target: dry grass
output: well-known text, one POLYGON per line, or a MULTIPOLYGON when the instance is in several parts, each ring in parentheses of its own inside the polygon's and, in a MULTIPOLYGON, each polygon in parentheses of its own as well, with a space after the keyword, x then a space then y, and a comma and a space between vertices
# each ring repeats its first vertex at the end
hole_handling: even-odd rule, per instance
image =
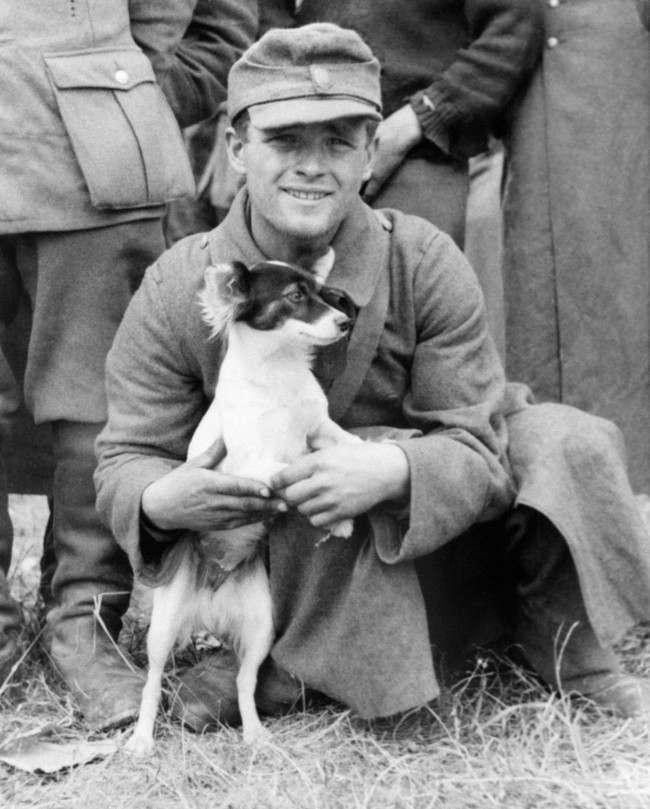
MULTIPOLYGON (((256 752, 245 748, 237 731, 227 729, 198 738, 163 718, 158 725, 159 752, 154 759, 139 763, 121 752, 103 760, 47 777, 14 771, 0 765, 0 806, 37 809, 220 809, 427 809, 432 806, 447 809, 551 809, 641 809, 650 805, 650 728, 643 723, 602 717, 586 704, 577 706, 545 692, 531 677, 514 665, 488 655, 477 660, 474 669, 432 709, 423 709, 396 720, 366 723, 339 709, 312 710, 269 721, 274 743, 256 752)), ((0 698, 1 735, 5 740, 51 724, 58 726, 62 738, 86 738, 63 692, 52 679, 34 647, 0 698)), ((25 551, 24 535, 40 536, 40 518, 34 519, 32 505, 14 499, 14 517, 21 526, 13 580, 14 591, 22 591, 29 602, 36 579, 33 547, 25 551)), ((649 630, 641 626, 627 636, 621 650, 629 669, 650 672, 649 630)), ((34 626, 28 628, 26 642, 34 636, 34 626)))

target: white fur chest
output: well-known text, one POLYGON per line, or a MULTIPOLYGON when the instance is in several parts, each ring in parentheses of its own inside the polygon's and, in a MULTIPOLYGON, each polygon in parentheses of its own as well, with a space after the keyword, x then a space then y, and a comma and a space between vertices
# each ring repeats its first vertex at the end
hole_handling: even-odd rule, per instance
POLYGON ((271 470, 270 475, 280 466, 290 462, 308 451, 307 437, 314 433, 327 417, 327 400, 311 371, 307 359, 302 356, 298 362, 290 357, 269 357, 262 363, 249 363, 231 345, 223 361, 215 394, 215 402, 220 418, 227 455, 222 468, 228 472, 260 478, 264 470, 271 470))

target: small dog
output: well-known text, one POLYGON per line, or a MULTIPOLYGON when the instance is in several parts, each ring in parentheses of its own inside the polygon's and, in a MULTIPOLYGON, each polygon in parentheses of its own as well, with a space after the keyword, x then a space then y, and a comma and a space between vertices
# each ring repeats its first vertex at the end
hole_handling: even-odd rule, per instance
MULTIPOLYGON (((212 328, 212 336, 226 336, 228 346, 219 371, 214 399, 194 433, 188 449, 188 458, 196 457, 222 436, 227 454, 220 466, 220 471, 252 478, 268 485, 273 474, 308 451, 311 443, 317 441, 319 447, 361 440, 336 425, 328 416, 326 398, 310 369, 316 348, 340 340, 350 328, 350 316, 327 302, 320 282, 333 266, 334 256, 332 249, 309 270, 280 262, 264 261, 248 270, 241 262, 206 268, 200 302, 204 319, 212 328)), ((169 550, 154 590, 151 623, 147 638, 149 669, 137 725, 126 749, 138 755, 149 755, 154 751, 153 728, 160 697, 163 668, 176 640, 186 644, 194 631, 204 630, 231 641, 239 661, 237 690, 245 743, 252 744, 266 740, 268 733, 259 720, 254 700, 258 669, 270 650, 274 637, 270 588, 260 546, 267 532, 263 522, 236 529, 186 535, 169 550), (220 574, 214 577, 215 558, 220 574)), ((352 519, 331 526, 327 535, 349 537, 353 531, 352 519)), ((328 299, 346 300, 344 294, 330 289, 328 299)))

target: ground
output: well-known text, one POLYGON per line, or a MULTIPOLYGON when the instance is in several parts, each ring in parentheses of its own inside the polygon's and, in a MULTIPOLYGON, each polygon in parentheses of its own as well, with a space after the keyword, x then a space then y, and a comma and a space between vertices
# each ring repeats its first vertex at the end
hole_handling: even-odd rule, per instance
MULTIPOLYGON (((549 694, 528 672, 491 654, 478 655, 461 682, 429 707, 395 719, 368 723, 337 707, 305 710, 267 722, 273 743, 256 751, 243 746, 239 730, 225 729, 199 737, 183 730, 162 714, 157 727, 158 752, 151 760, 135 761, 121 750, 98 761, 50 775, 22 772, 0 763, 0 805, 20 809, 283 809, 542 809, 640 809, 650 806, 650 728, 646 723, 603 716, 587 703, 574 703, 564 696, 549 694)), ((96 738, 117 738, 121 745, 129 730, 92 738, 77 719, 63 688, 56 682, 36 641, 11 679, 0 686, 0 745, 36 730, 51 727, 56 739, 81 741, 96 738)), ((38 632, 34 593, 38 579, 38 547, 47 510, 43 498, 11 497, 11 509, 17 535, 11 578, 13 592, 23 600, 29 625, 23 642, 26 651, 38 632)), ((618 649, 628 670, 650 674, 650 625, 633 628, 618 649)), ((143 630, 138 621, 131 621, 127 642, 137 654, 143 630)), ((135 614, 140 613, 147 598, 141 597, 135 614)))

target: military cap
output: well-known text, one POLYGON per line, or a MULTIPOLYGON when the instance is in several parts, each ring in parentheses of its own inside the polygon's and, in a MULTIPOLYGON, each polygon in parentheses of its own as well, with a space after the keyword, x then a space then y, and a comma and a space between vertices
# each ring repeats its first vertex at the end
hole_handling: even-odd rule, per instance
POLYGON ((231 68, 228 83, 228 113, 231 120, 247 109, 252 123, 261 128, 270 128, 302 123, 316 122, 351 116, 362 116, 381 121, 380 65, 370 49, 356 32, 328 23, 316 23, 293 29, 271 29, 249 48, 231 68))

